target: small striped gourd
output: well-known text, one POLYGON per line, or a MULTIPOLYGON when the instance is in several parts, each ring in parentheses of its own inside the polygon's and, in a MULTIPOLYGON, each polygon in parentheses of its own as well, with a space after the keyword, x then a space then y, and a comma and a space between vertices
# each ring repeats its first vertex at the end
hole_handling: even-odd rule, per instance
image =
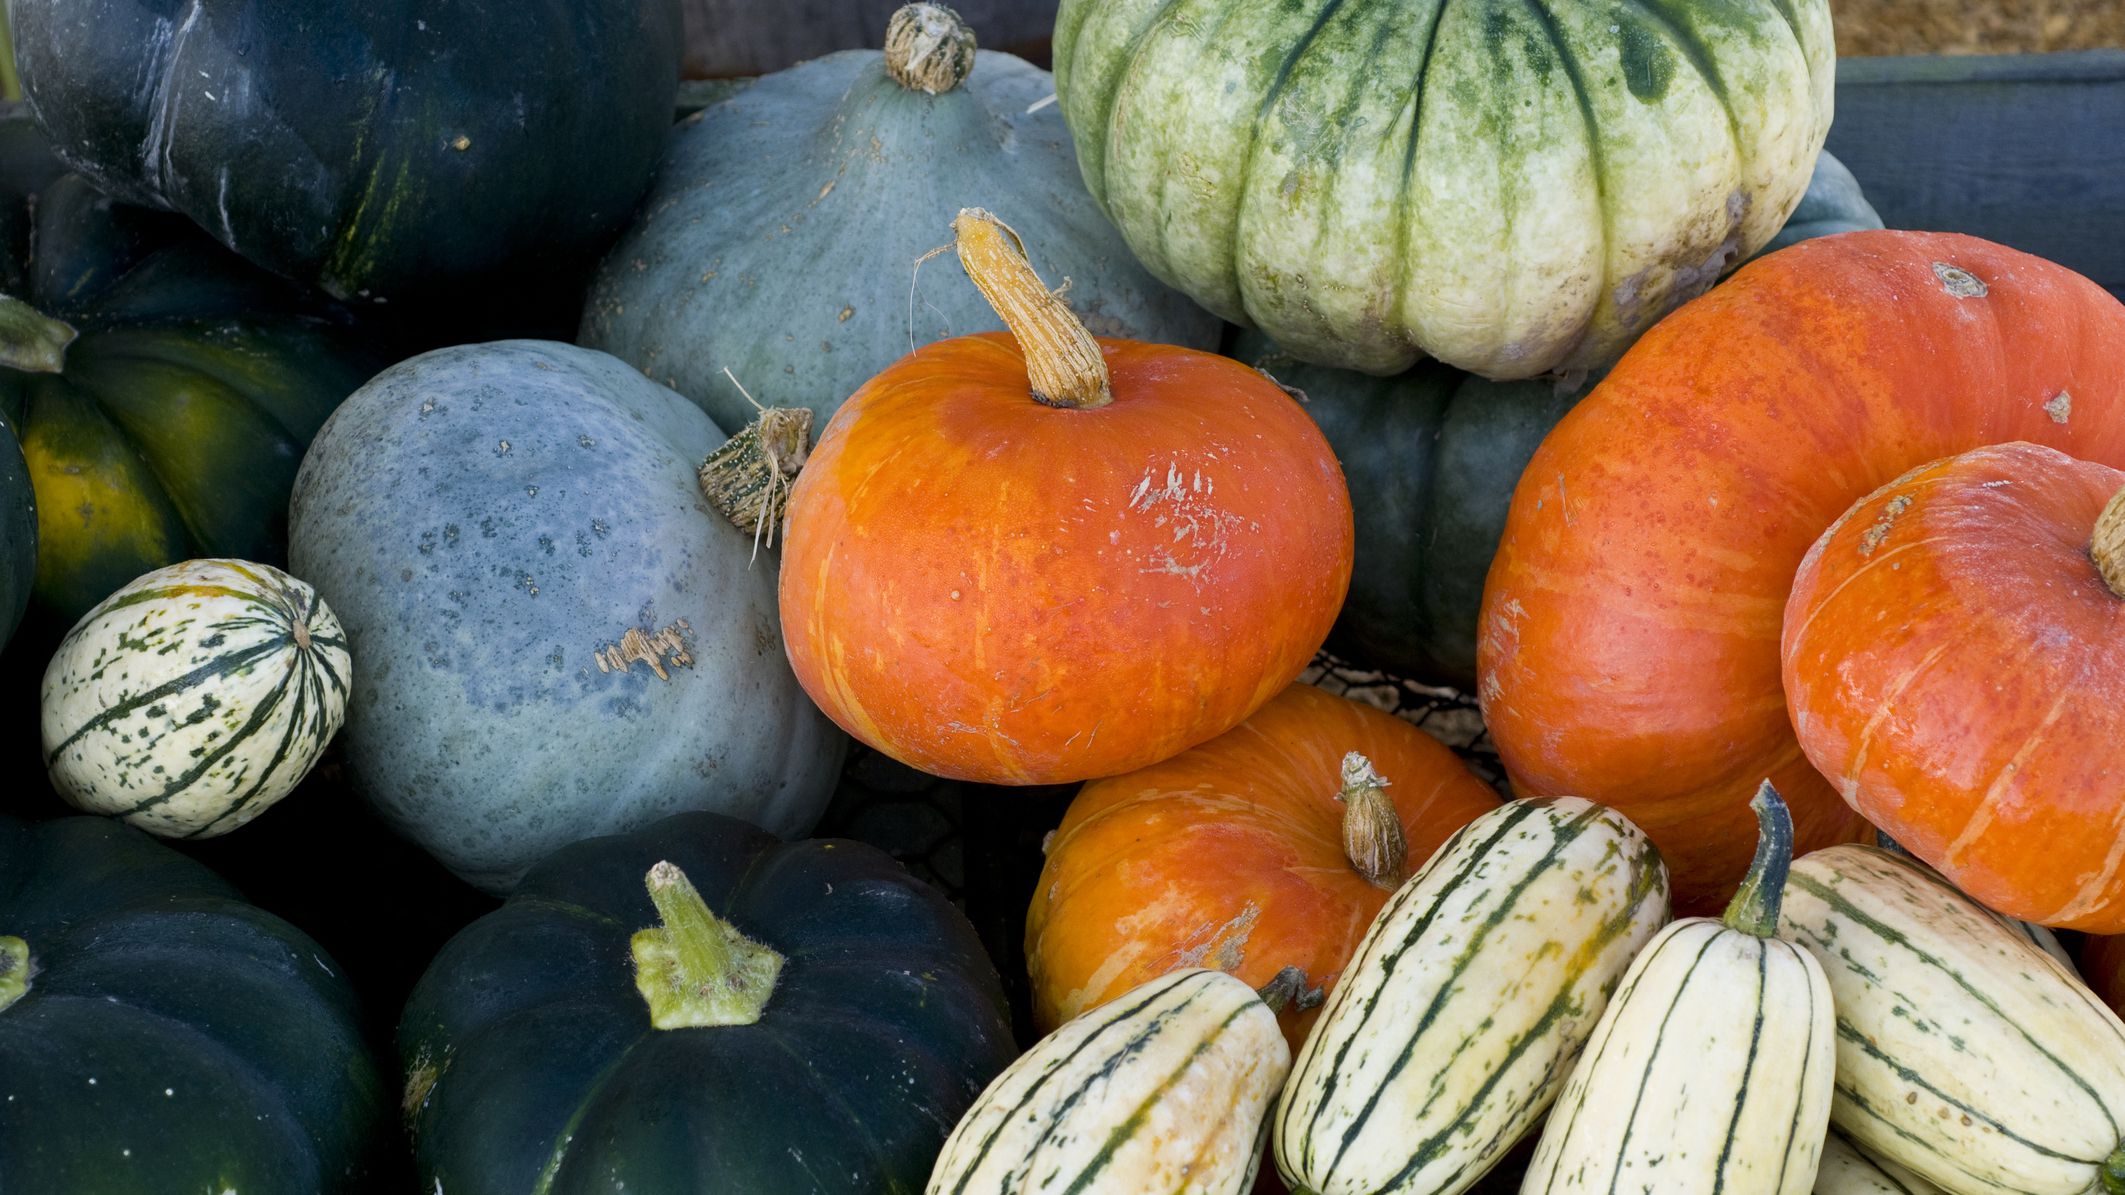
POLYGON ((1837 1088, 1831 1116, 1844 1132, 1875 1156, 1901 1164, 1954 1195, 2125 1193, 2125 1025, 2062 965, 1916 862, 1874 848, 1844 844, 1812 853, 1793 864, 1779 934, 1811 951, 1827 972, 1836 1007, 1837 1088))
POLYGON ((1812 1189, 1828 1125, 1835 1064, 1831 992, 1821 966, 1805 951, 1774 936, 1792 845, 1792 824, 1783 802, 1766 782, 1751 801, 1760 825, 1756 855, 1743 884, 1722 918, 1686 918, 1667 926, 1633 963, 1566 1084, 1541 1138, 1521 1190, 1524 1195, 1566 1195, 1578 1192, 1719 1192, 1723 1195, 1804 1195, 1812 1189))
POLYGON ((1573 797, 1513 802, 1477 818, 1451 838, 1377 915, 1302 1050, 1270 1128, 1279 1170, 1295 1190, 1331 1195, 1458 1192, 1475 1183, 1547 1109, 1630 960, 1669 918, 1666 872, 1649 840, 1620 813, 1573 797))
POLYGON ((88 812, 110 815, 162 837, 214 837, 242 826, 289 793, 310 770, 343 720, 350 676, 346 639, 336 618, 308 585, 271 566, 226 559, 182 561, 139 577, 93 608, 65 637, 46 670, 42 688, 41 731, 52 784, 67 801, 88 812))
POLYGON ((929 1195, 1062 1195, 1067 1192, 1170 1192, 1179 1195, 1242 1195, 1255 1181, 1264 1116, 1289 1070, 1290 1054, 1271 1005, 1243 982, 1219 970, 1191 969, 1162 975, 1062 1025, 998 1076, 960 1120, 938 1159, 927 1188, 929 1195))
POLYGON ((1869 1157, 1833 1126, 1825 1140, 1812 1195, 1942 1195, 1939 1188, 1897 1164, 1869 1157))

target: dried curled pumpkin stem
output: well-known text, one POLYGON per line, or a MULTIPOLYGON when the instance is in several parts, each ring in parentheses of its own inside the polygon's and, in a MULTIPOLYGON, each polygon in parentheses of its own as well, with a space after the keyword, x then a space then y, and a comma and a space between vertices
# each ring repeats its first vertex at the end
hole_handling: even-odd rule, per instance
POLYGON ((976 38, 973 31, 955 11, 942 5, 917 2, 902 6, 890 19, 883 44, 885 70, 898 84, 934 96, 954 89, 963 83, 975 65, 976 38))
POLYGON ((2110 499, 2096 521, 2091 548, 2091 556, 2104 580, 2114 594, 2125 600, 2125 487, 2110 499))
POLYGON ((1396 810, 1384 791, 1390 783, 1378 774, 1369 760, 1358 752, 1349 752, 1341 763, 1341 788, 1335 798, 1345 806, 1342 822, 1343 842, 1346 856, 1355 870, 1375 887, 1392 892, 1409 877, 1407 839, 1396 810))
POLYGON ((0 366, 26 372, 58 373, 63 370, 66 349, 78 335, 71 325, 44 315, 31 305, 17 298, 0 295, 0 366))
POLYGON ((772 995, 785 960, 776 950, 750 939, 711 912, 693 884, 677 866, 665 860, 651 867, 645 882, 663 924, 636 932, 631 940, 636 986, 648 1005, 653 1025, 660 1030, 752 1024, 760 1019, 772 995))
POLYGON ((953 222, 957 252, 965 270, 1016 339, 1025 358, 1034 399, 1049 406, 1093 410, 1113 402, 1108 370, 1099 343, 1059 298, 1045 286, 1033 268, 1016 233, 986 210, 963 208, 953 222))

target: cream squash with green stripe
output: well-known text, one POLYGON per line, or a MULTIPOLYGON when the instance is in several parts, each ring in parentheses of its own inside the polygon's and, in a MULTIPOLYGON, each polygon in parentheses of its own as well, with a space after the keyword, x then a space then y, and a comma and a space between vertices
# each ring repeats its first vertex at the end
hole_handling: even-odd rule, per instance
POLYGON ((1831 994, 1822 969, 1807 952, 1774 937, 1783 882, 1791 860, 1792 826, 1785 806, 1767 783, 1753 801, 1761 827, 1755 861, 1723 919, 1689 918, 1666 927, 1634 962, 1580 1057, 1543 1132, 1521 1190, 1524 1195, 1641 1192, 1735 1195, 1806 1195, 1814 1183, 1829 1120, 1835 1056, 1831 994))
POLYGON ((1812 1195, 1942 1195, 1941 1189, 1897 1164, 1871 1158, 1833 1127, 1824 1142, 1818 1171, 1812 1195))
POLYGON ((41 702, 42 738, 53 785, 72 804, 165 837, 213 837, 243 825, 292 790, 313 765, 343 720, 350 677, 347 643, 338 621, 309 586, 270 566, 225 559, 183 561, 140 577, 99 604, 66 635, 45 673, 41 702))
POLYGON ((1922 866, 1878 849, 1848 844, 1813 852, 1792 867, 1779 933, 1813 953, 1828 974, 1836 1005, 1837 1075, 1833 1118, 1846 1134, 1876 1157, 1901 1164, 1954 1195, 2075 1195, 2125 1192, 2125 1025, 2058 962, 1922 866))
POLYGON ((1241 981, 1219 971, 1196 969, 1162 975, 1068 1022, 1042 1040, 992 1082, 957 1125, 932 1171, 928 1195, 1074 1195, 1081 1192, 1240 1195, 1250 1189, 1259 1163, 1262 1121, 1290 1066, 1290 1054, 1271 1007, 1241 981))
POLYGON ((1670 916, 1667 876, 1653 845, 1632 823, 1614 811, 1573 797, 1513 802, 1470 822, 1397 892, 1373 922, 1299 1055, 1272 1124, 1278 1169, 1294 1190, 1332 1195, 1459 1192, 1474 1183, 1541 1118, 1630 961, 1670 916))

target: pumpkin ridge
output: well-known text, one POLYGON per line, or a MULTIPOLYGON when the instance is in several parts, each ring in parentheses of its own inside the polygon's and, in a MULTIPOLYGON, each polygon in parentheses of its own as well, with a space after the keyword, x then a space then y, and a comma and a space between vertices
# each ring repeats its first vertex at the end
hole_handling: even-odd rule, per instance
POLYGON ((1410 96, 1410 129, 1403 157, 1394 231, 1398 262, 1394 303, 1398 319, 1406 325, 1413 291, 1409 247, 1418 209, 1416 189, 1413 185, 1424 125, 1424 103, 1431 80, 1430 66, 1439 34, 1453 0, 1441 0, 1432 13, 1432 23, 1426 37, 1423 53, 1418 57, 1417 74, 1410 96))

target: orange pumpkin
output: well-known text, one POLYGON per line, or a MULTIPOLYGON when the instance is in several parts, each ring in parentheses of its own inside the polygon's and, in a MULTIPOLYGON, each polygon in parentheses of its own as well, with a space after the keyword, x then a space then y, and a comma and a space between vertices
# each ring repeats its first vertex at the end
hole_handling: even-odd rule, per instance
MULTIPOLYGON (((1292 685, 1242 725, 1169 761, 1084 786, 1047 846, 1047 859, 1028 915, 1026 946, 1037 1023, 1043 1032, 1159 974, 1187 966, 1219 967, 1259 989, 1289 966, 1305 972, 1307 986, 1330 989, 1389 893, 1460 827, 1499 804, 1498 796, 1445 747, 1401 719, 1306 685, 1292 685), (1368 760, 1384 789, 1343 771, 1347 754, 1368 760)), ((1302 1043, 1317 1002, 1303 999, 1280 1014, 1293 1046, 1302 1043)))
POLYGON ((1487 583, 1479 642, 1479 698, 1517 792, 1579 795, 1618 807, 1650 833, 1672 869, 1679 912, 1712 909, 1743 876, 1753 848, 1745 797, 1766 776, 1791 803, 1799 853, 1866 833, 1861 820, 1803 757, 1786 713, 1778 650, 1781 624, 1795 569, 1818 536, 1859 498, 1917 465, 1990 443, 2027 439, 2083 459, 2125 466, 2125 306, 2066 268, 1977 239, 1953 235, 1874 231, 1811 240, 1761 259, 1657 325, 1546 439, 1520 481, 1487 583))
POLYGON ((1804 753, 1855 809, 1970 895, 2005 915, 2056 927, 2125 932, 2125 772, 2117 753, 2125 738, 2125 473, 2024 442, 1981 448, 1916 469, 1863 499, 1819 540, 1799 568, 1785 614, 1782 651, 1786 701, 1804 753), (2110 522, 2095 530, 2107 504, 2115 507, 2110 522))
POLYGON ((1013 332, 959 338, 923 347, 871 380, 836 412, 791 491, 779 590, 786 648, 798 679, 823 710, 851 734, 900 761, 940 776, 1002 784, 1062 783, 1118 773, 1171 756, 1237 725, 1295 678, 1325 637, 1345 594, 1352 562, 1352 510, 1339 466, 1325 439, 1295 401, 1262 375, 1229 359, 1186 349, 1091 337, 1041 282, 992 216, 966 211, 955 222, 962 263, 1013 332))
POLYGON ((2082 943, 2078 958, 2078 969, 2090 987, 2114 1011, 2125 1017, 2125 935, 2088 936, 2082 943))

